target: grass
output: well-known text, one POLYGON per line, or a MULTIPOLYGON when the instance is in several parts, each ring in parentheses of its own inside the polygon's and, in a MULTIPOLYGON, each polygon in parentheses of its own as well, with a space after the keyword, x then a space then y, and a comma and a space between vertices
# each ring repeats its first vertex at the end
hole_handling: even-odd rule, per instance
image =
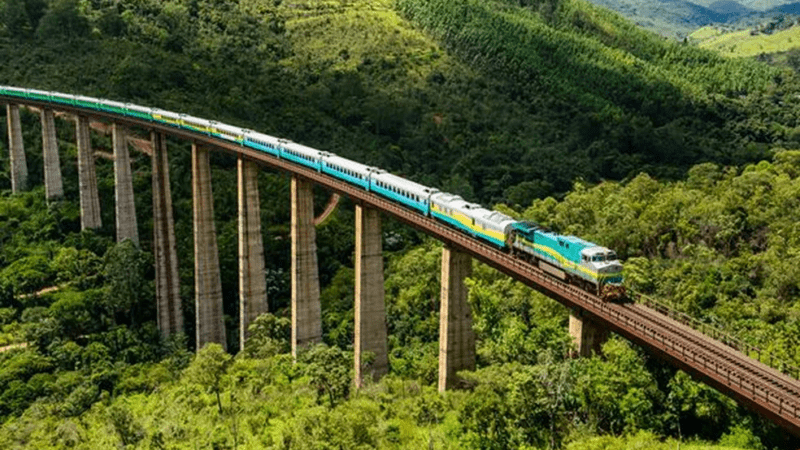
POLYGON ((698 47, 714 50, 727 57, 752 57, 764 53, 769 54, 783 52, 800 47, 800 27, 795 26, 769 35, 763 34, 751 35, 749 30, 745 30, 715 35, 710 34, 705 27, 692 34, 693 38, 700 40, 698 47))
MULTIPOLYGON (((340 71, 354 70, 367 59, 387 58, 392 59, 408 58, 419 61, 419 64, 406 64, 411 71, 420 70, 428 71, 432 54, 443 53, 433 41, 402 19, 392 7, 390 0, 335 2, 319 2, 307 0, 294 2, 291 6, 284 7, 284 14, 287 18, 286 26, 292 40, 295 54, 282 63, 293 68, 311 64, 322 66, 329 70, 340 71)), ((419 73, 423 78, 428 73, 419 73)))
POLYGON ((687 36, 690 39, 696 42, 708 40, 715 37, 719 36, 724 33, 716 27, 712 26, 705 26, 696 30, 687 36))

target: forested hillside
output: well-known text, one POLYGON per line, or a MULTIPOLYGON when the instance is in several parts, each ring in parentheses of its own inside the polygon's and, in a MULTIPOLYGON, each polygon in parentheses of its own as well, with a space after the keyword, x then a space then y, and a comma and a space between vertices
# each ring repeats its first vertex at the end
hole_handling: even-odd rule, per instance
MULTIPOLYGON (((794 277, 792 214, 797 166, 799 82, 794 74, 750 61, 729 60, 643 32, 613 14, 577 0, 338 0, 0 0, 0 83, 90 95, 170 109, 251 128, 347 156, 488 204, 503 203, 508 211, 614 247, 628 257, 630 286, 712 323, 722 323, 769 352, 797 362, 795 301, 800 284, 794 277)), ((709 448, 704 442, 755 449, 789 446, 788 438, 723 397, 616 338, 606 345, 604 358, 570 360, 565 309, 481 265, 470 281, 480 369, 466 376, 469 389, 440 396, 432 387, 437 369, 439 245, 388 219, 384 223, 391 376, 359 392, 351 388, 353 316, 352 205, 345 201, 333 217, 318 228, 325 342, 292 364, 288 349, 288 178, 265 170, 260 176, 270 312, 256 323, 250 345, 238 350, 234 159, 215 154, 213 180, 229 346, 235 357, 212 346, 191 357, 192 342, 159 340, 154 321, 149 156, 135 153, 133 163, 142 248, 114 243, 113 178, 110 161, 97 158, 104 227, 96 232, 80 232, 73 126, 59 123, 66 198, 64 202, 44 203, 40 129, 37 115, 23 112, 27 159, 34 185, 33 192, 11 196, 7 150, 0 154, 0 345, 28 343, 0 354, 0 446, 4 448, 532 448, 675 448, 677 439, 701 441, 682 448, 709 448)), ((186 335, 194 334, 190 172, 188 144, 169 141, 186 335)), ((110 149, 110 137, 95 133, 92 146, 101 153, 110 149)))
POLYGON ((6 0, 3 7, 4 35, 2 76, 7 82, 102 96, 185 111, 254 128, 349 156, 487 202, 510 201, 524 206, 534 198, 567 191, 576 177, 592 181, 626 178, 644 170, 658 177, 678 177, 697 161, 739 164, 765 158, 771 145, 797 146, 795 81, 794 75, 752 62, 727 60, 708 52, 664 40, 640 30, 615 15, 577 0, 527 2, 440 0, 431 2, 399 1, 398 6, 409 22, 397 15, 389 1, 298 1, 277 5, 265 0, 214 2, 129 2, 60 0, 49 10, 44 0, 6 0), (440 41, 436 42, 415 28, 415 23, 440 41))

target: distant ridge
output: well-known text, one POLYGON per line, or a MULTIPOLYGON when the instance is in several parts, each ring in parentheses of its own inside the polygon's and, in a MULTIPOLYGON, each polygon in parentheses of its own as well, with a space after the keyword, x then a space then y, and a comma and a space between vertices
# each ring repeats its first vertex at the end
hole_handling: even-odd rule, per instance
POLYGON ((739 16, 751 13, 753 10, 744 6, 737 2, 732 0, 721 0, 713 3, 707 8, 723 16, 739 16))
POLYGON ((774 9, 776 11, 787 14, 795 14, 800 15, 800 2, 794 3, 783 5, 774 9))
POLYGON ((718 0, 714 1, 702 0, 689 1, 683 0, 586 0, 591 3, 614 10, 640 26, 667 37, 682 39, 698 28, 706 25, 717 24, 743 28, 764 20, 783 14, 793 14, 800 15, 800 3, 782 0, 718 0))

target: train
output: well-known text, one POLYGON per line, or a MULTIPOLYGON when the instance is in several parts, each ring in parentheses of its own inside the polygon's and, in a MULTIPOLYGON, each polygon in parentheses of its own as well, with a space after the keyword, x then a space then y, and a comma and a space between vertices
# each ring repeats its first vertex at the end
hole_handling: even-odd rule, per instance
POLYGON ((489 210, 478 204, 468 202, 461 197, 413 182, 378 168, 365 165, 328 152, 318 150, 287 140, 229 125, 160 109, 83 96, 5 86, 0 86, 0 96, 24 99, 95 110, 159 123, 204 134, 235 143, 323 173, 389 199, 428 217, 435 219, 537 266, 554 277, 592 293, 607 301, 623 299, 626 295, 623 286, 623 267, 614 251, 577 237, 555 233, 533 222, 515 220, 501 212, 489 210))

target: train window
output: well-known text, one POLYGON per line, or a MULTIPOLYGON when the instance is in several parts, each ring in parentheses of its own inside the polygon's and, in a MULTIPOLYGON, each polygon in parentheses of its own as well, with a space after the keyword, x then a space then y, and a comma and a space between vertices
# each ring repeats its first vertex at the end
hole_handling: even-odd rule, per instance
POLYGON ((607 259, 609 261, 616 261, 617 259, 617 255, 613 252, 612 252, 608 254, 607 259))

